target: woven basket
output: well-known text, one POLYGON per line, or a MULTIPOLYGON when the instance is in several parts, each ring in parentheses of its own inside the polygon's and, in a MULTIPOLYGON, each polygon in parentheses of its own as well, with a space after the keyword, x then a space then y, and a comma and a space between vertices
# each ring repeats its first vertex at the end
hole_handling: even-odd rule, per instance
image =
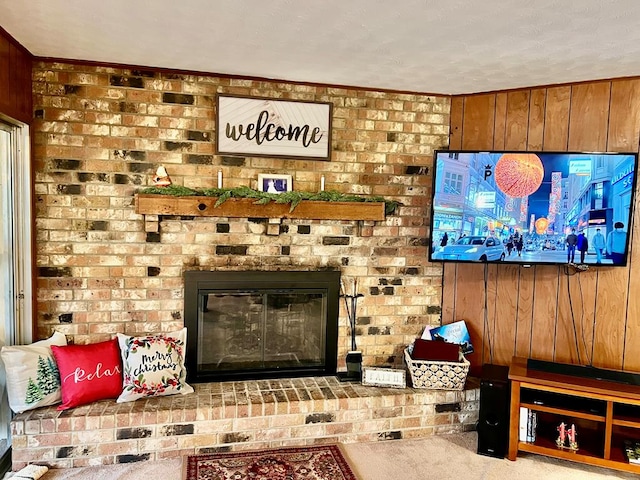
POLYGON ((459 355, 460 362, 429 361, 423 360, 415 360, 411 358, 409 348, 404 350, 404 356, 410 375, 413 387, 416 388, 425 388, 443 390, 463 390, 470 367, 470 362, 465 358, 461 351, 459 355))

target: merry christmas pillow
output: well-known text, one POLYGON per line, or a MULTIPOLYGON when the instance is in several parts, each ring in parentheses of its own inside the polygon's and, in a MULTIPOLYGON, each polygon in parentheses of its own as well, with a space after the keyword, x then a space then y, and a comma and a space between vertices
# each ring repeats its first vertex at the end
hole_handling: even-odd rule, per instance
POLYGON ((177 394, 186 394, 194 391, 192 387, 186 383, 186 369, 184 364, 185 360, 187 329, 175 332, 137 337, 128 336, 121 334, 117 334, 122 357, 123 369, 123 390, 116 402, 120 403, 136 400, 144 397, 161 396, 177 394))
POLYGON ((11 410, 17 413, 43 406, 53 405, 61 402, 61 393, 60 380, 57 366, 51 350, 52 345, 62 346, 67 344, 65 335, 56 331, 50 338, 27 345, 21 346, 3 346, 0 353, 6 373, 6 383, 9 403, 11 410))
POLYGON ((117 398, 122 391, 122 372, 120 354, 117 338, 106 341, 92 344, 80 345, 71 345, 59 347, 53 346, 52 351, 58 365, 60 374, 62 394, 62 403, 57 410, 62 410, 87 404, 97 400, 117 398))

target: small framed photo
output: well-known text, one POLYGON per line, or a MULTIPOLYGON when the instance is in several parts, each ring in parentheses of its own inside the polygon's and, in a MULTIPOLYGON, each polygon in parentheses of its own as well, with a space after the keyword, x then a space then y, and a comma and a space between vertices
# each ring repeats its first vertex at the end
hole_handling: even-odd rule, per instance
POLYGON ((258 190, 263 192, 279 194, 285 192, 292 191, 292 175, 263 174, 258 174, 258 190))

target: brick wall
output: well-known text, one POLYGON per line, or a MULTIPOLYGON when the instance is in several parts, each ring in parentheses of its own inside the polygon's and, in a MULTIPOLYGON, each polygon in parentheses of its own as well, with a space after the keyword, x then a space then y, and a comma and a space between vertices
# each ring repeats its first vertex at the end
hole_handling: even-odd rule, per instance
MULTIPOLYGON (((314 270, 321 268, 339 269, 348 284, 355 278, 364 296, 358 306, 358 347, 363 350, 365 365, 402 364, 401 350, 427 325, 440 324, 442 267, 427 263, 429 196, 433 150, 448 144, 450 98, 273 82, 37 61, 34 67, 34 141, 36 202, 38 335, 45 338, 55 328, 77 343, 99 342, 118 332, 133 334, 174 330, 183 326, 183 272, 188 269, 233 270, 266 269, 314 270), (279 235, 266 235, 266 221, 250 219, 162 217, 159 234, 145 232, 143 216, 134 213, 133 193, 149 185, 158 165, 164 164, 174 183, 194 188, 215 187, 217 170, 223 169, 225 187, 248 185, 256 189, 258 173, 291 173, 295 190, 316 191, 324 174, 327 190, 383 196, 403 202, 398 214, 369 226, 349 221, 283 220, 279 235), (329 102, 334 104, 331 162, 215 156, 215 93, 329 102)), ((339 354, 341 361, 349 347, 346 314, 341 310, 339 354)))

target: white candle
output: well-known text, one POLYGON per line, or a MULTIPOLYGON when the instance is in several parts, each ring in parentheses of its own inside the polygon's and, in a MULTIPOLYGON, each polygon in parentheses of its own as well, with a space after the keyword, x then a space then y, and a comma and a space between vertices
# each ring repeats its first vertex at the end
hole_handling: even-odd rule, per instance
POLYGON ((325 176, 323 175, 321 176, 320 191, 324 191, 325 189, 325 176))
POLYGON ((218 170, 217 177, 217 188, 221 189, 222 187, 223 181, 222 170, 218 170))

